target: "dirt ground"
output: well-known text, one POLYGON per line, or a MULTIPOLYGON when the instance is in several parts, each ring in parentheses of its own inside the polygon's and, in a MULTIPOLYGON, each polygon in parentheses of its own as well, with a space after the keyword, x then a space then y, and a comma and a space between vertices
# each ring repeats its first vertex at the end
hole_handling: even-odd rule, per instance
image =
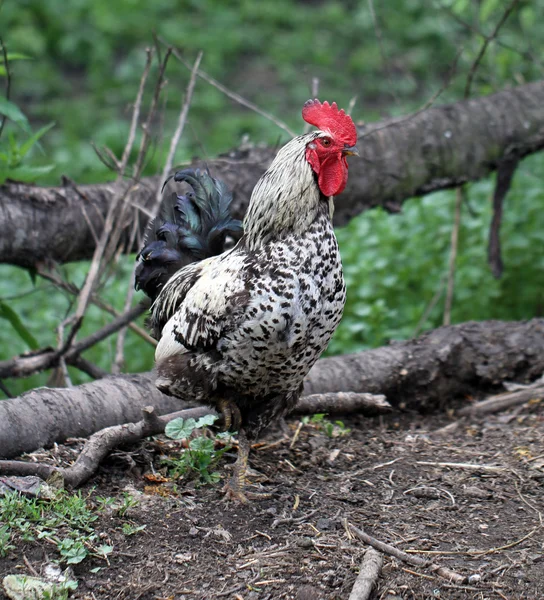
MULTIPOLYGON (((447 416, 393 415, 386 418, 367 419, 352 417, 343 421, 352 431, 339 437, 328 437, 319 426, 290 419, 283 431, 272 432, 251 452, 251 466, 263 476, 253 489, 271 495, 244 505, 223 502, 220 485, 197 487, 178 482, 177 495, 170 484, 152 484, 142 476, 156 458, 161 443, 151 442, 109 461, 86 487, 91 504, 97 496, 120 496, 128 490, 139 502, 122 517, 103 513, 94 526, 104 540, 115 547, 107 563, 97 558, 87 559, 73 569, 80 586, 72 598, 91 600, 213 599, 252 600, 292 599, 303 600, 348 600, 367 546, 346 532, 346 520, 380 540, 471 577, 467 585, 457 585, 438 576, 430 567, 413 567, 387 555, 373 598, 392 600, 409 599, 514 599, 535 600, 544 598, 544 443, 544 406, 535 402, 511 412, 471 421, 455 432, 438 437, 428 435, 451 421, 447 416), (127 537, 121 530, 121 522, 147 526, 141 533, 127 537)), ((50 544, 17 542, 16 549, 0 562, 0 578, 9 573, 29 573, 29 565, 37 571, 52 554, 50 544)), ((80 444, 57 448, 57 456, 69 457, 77 454, 80 444)), ((225 475, 235 453, 219 465, 225 475)))

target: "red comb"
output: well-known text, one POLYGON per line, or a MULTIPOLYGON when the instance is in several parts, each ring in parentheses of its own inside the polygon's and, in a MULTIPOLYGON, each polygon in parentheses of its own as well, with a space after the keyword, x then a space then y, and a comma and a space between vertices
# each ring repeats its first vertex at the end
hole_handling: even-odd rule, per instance
POLYGON ((326 100, 323 104, 317 99, 311 99, 305 102, 302 111, 302 117, 308 123, 322 130, 327 130, 344 140, 344 142, 350 146, 356 145, 357 137, 357 131, 352 119, 342 108, 340 111, 334 101, 331 106, 326 100))

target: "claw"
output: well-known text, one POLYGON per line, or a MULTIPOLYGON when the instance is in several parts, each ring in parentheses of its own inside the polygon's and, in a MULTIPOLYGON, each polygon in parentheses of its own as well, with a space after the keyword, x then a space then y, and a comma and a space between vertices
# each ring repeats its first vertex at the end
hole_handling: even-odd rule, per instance
POLYGON ((223 430, 228 432, 231 428, 232 424, 232 403, 224 399, 220 399, 217 406, 223 417, 223 430))
POLYGON ((220 399, 217 404, 217 406, 223 417, 223 431, 240 431, 242 423, 242 419, 240 411, 237 405, 232 400, 220 399))

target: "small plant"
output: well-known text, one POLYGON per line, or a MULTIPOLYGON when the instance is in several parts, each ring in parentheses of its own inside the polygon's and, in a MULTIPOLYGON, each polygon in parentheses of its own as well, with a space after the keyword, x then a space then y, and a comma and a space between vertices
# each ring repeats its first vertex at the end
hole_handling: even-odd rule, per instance
MULTIPOLYGON (((187 448, 182 449, 180 457, 166 459, 162 461, 169 467, 170 475, 174 478, 186 477, 192 474, 197 476, 198 483, 215 483, 219 481, 221 475, 214 470, 223 454, 232 447, 228 442, 222 449, 215 449, 215 441, 204 436, 197 436, 189 440, 187 448)), ((197 420, 191 418, 186 420, 179 418, 172 421, 166 426, 165 434, 172 439, 179 440, 189 439, 198 429, 212 425, 218 418, 209 414, 197 420)), ((226 432, 215 435, 216 439, 230 439, 230 434, 226 432)))
POLYGON ((89 552, 82 540, 83 539, 72 539, 69 538, 58 541, 57 548, 64 561, 68 564, 77 564, 83 561, 88 556, 89 552))
POLYGON ((129 523, 123 523, 122 528, 122 530, 123 534, 127 536, 131 536, 136 534, 145 530, 147 526, 146 525, 136 526, 129 523))
POLYGON ((16 537, 26 542, 45 539, 56 546, 62 561, 68 564, 78 564, 90 554, 104 558, 101 548, 95 549, 92 544, 99 539, 92 526, 97 517, 90 509, 85 498, 80 494, 70 494, 64 491, 59 493, 52 499, 26 498, 14 492, 0 498, 0 520, 3 524, 0 530, 0 556, 5 556, 8 550, 14 549, 12 542, 16 537))
POLYGON ((127 492, 124 492, 123 496, 122 503, 117 509, 117 511, 120 517, 124 517, 129 509, 136 507, 138 504, 138 500, 134 496, 127 492))
POLYGON ((10 549, 11 550, 16 547, 10 543, 11 539, 11 534, 8 525, 4 525, 0 527, 0 558, 6 557, 10 549))
MULTIPOLYGON (((8 178, 18 181, 33 182, 40 176, 48 173, 54 168, 54 164, 38 165, 29 165, 27 156, 35 146, 42 150, 38 141, 54 126, 54 123, 49 123, 34 133, 31 128, 28 119, 17 105, 9 100, 9 84, 6 88, 6 95, 0 95, 0 137, 3 133, 7 121, 13 126, 8 132, 6 127, 7 138, 0 139, 0 184, 4 183, 8 178)), ((0 67, 0 77, 4 77, 8 81, 10 62, 18 60, 26 60, 31 58, 22 54, 8 52, 2 55, 3 63, 0 67)))
POLYGON ((346 427, 342 421, 338 420, 332 422, 326 418, 325 413, 317 413, 313 415, 301 417, 302 423, 314 425, 318 429, 322 431, 330 438, 340 437, 348 435, 351 431, 351 429, 346 427))

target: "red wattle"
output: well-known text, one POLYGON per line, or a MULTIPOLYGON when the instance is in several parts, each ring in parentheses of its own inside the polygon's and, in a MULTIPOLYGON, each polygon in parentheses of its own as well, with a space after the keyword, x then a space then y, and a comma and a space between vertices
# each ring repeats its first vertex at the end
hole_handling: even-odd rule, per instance
POLYGON ((344 189, 346 185, 348 176, 348 171, 347 162, 344 157, 331 157, 321 163, 318 175, 318 183, 321 191, 326 197, 335 196, 341 193, 344 189))

